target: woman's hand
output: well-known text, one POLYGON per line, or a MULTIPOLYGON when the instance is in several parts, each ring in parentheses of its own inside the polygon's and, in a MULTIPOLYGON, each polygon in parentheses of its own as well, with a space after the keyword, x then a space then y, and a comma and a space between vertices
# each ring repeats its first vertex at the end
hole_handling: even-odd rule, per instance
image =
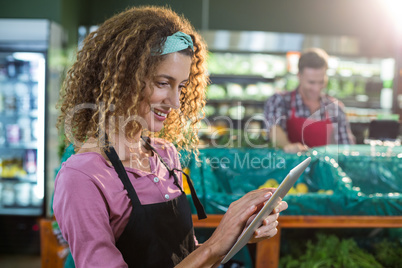
MULTIPOLYGON (((268 238, 270 238, 277 234, 277 230, 279 213, 284 210, 287 209, 288 205, 286 201, 282 201, 267 218, 263 220, 262 226, 257 229, 254 233, 253 237, 250 239, 249 243, 256 243, 268 238)), ((246 226, 248 226, 255 217, 255 215, 253 215, 250 219, 246 226)))
MULTIPOLYGON (((212 235, 203 245, 209 248, 212 256, 218 264, 234 244, 244 229, 250 221, 250 218, 259 211, 267 200, 272 196, 272 193, 275 189, 264 188, 249 192, 241 198, 230 205, 226 213, 223 217, 218 227, 212 235)), ((263 226, 258 229, 260 233, 264 238, 268 235, 274 235, 271 226, 277 220, 275 214, 268 216, 268 225, 263 226)), ((284 210, 287 206, 286 202, 280 207, 284 210)))

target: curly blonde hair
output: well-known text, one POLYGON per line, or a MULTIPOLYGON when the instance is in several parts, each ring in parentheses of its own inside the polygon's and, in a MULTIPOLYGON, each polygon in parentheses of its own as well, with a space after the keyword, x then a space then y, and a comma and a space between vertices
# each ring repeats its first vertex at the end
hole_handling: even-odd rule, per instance
MULTIPOLYGON (((164 122, 164 128, 158 133, 147 133, 147 135, 157 136, 177 145, 178 152, 182 149, 193 151, 198 144, 198 132, 200 120, 204 117, 203 107, 205 106, 205 91, 208 81, 206 70, 206 59, 207 53, 206 46, 200 35, 196 32, 188 20, 178 15, 167 7, 144 6, 131 8, 105 21, 97 30, 86 37, 83 47, 77 54, 77 60, 68 72, 61 91, 58 107, 61 111, 56 128, 60 130, 64 128, 66 143, 73 143, 77 150, 87 137, 94 137, 101 132, 104 125, 111 118, 122 116, 127 118, 138 115, 140 102, 149 101, 150 94, 146 94, 144 80, 153 76, 159 63, 163 61, 166 55, 155 55, 155 51, 161 51, 167 37, 179 31, 183 32, 191 36, 194 46, 194 52, 189 49, 181 52, 192 57, 190 76, 186 87, 182 89, 180 97, 180 110, 172 110, 164 122)), ((124 128, 127 137, 132 137, 141 130, 140 123, 131 120, 124 128)), ((112 131, 117 131, 119 127, 116 123, 112 131)))

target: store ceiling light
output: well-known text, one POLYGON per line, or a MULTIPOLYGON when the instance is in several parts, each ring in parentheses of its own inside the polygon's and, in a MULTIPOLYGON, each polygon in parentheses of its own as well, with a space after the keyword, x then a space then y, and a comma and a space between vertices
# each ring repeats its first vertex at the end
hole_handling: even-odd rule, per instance
POLYGON ((400 0, 377 0, 379 3, 385 7, 388 13, 391 17, 395 24, 395 26, 399 33, 402 33, 402 1, 400 0))

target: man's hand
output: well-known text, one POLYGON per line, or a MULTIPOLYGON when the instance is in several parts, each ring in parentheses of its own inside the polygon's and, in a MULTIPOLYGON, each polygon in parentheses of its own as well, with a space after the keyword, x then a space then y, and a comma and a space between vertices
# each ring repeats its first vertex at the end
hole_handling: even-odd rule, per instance
POLYGON ((300 143, 291 143, 284 146, 283 149, 286 153, 294 153, 303 152, 308 150, 308 148, 307 146, 300 143))

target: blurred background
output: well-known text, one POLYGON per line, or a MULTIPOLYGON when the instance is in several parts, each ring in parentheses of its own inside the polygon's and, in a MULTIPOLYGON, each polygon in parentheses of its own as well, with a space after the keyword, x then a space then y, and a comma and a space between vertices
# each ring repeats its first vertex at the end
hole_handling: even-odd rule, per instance
POLYGON ((168 6, 188 18, 205 39, 210 51, 208 65, 211 81, 207 92, 208 103, 205 109, 206 117, 200 136, 203 145, 208 146, 215 137, 211 134, 217 130, 231 128, 237 130, 246 126, 252 128, 256 140, 267 142, 266 131, 262 116, 264 103, 273 93, 294 89, 297 85, 297 62, 300 51, 309 47, 321 47, 330 55, 328 75, 329 81, 326 92, 342 101, 357 143, 361 145, 368 136, 369 125, 372 120, 383 119, 399 121, 402 113, 402 2, 397 0, 289 0, 285 1, 251 0, 136 1, 78 0, 3 1, 0 10, 0 236, 0 266, 4 268, 1 261, 10 259, 5 254, 25 254, 31 256, 39 256, 40 248, 38 218, 51 216, 50 204, 56 170, 59 166, 63 145, 55 127, 57 116, 56 104, 61 83, 84 37, 106 19, 128 7, 143 5, 159 5, 168 6), (221 120, 223 115, 231 121, 221 120))

